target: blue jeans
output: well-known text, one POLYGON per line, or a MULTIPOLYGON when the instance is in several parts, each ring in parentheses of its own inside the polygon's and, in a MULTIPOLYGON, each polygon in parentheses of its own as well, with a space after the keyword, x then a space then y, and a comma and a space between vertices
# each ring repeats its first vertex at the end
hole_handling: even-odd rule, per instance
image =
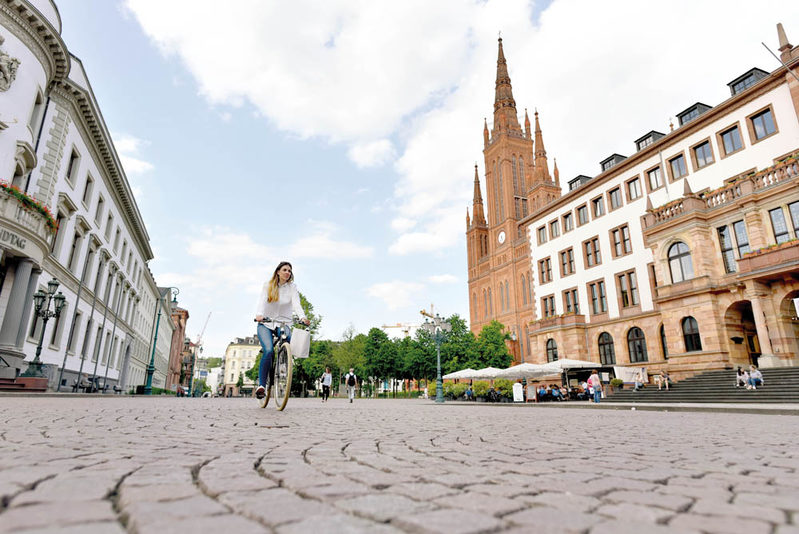
POLYGON ((278 327, 273 330, 268 328, 263 324, 258 324, 257 329, 257 336, 260 342, 262 348, 263 354, 260 362, 258 384, 261 386, 266 386, 266 378, 268 373, 271 373, 274 354, 273 334, 279 335, 283 332, 287 337, 288 342, 291 338, 291 329, 282 327, 278 327))
POLYGON ((601 391, 596 388, 594 390, 594 402, 596 403, 600 403, 601 397, 601 391))
POLYGON ((763 382, 762 383, 762 379, 756 378, 750 378, 749 381, 749 385, 754 387, 761 386, 763 382))

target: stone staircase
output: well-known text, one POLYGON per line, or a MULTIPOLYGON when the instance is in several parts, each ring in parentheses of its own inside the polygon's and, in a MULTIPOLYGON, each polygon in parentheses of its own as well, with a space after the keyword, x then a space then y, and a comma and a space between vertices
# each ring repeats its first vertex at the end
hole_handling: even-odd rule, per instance
POLYGON ((35 392, 47 392, 47 378, 33 378, 19 377, 15 379, 0 378, 0 392, 18 392, 22 393, 35 392))
POLYGON ((743 387, 735 388, 735 370, 709 371, 672 384, 669 391, 663 390, 659 391, 656 385, 650 384, 645 388, 636 392, 630 385, 625 384, 625 389, 614 392, 606 397, 602 402, 676 403, 799 403, 799 367, 787 367, 762 370, 764 385, 754 390, 748 390, 743 387))

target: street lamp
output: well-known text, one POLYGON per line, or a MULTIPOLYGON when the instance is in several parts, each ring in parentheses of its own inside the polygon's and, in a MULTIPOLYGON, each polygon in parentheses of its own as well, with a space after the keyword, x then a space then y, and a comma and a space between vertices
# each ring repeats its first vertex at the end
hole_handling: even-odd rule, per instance
POLYGON ((146 371, 146 381, 144 389, 144 395, 152 395, 152 382, 155 369, 154 360, 157 341, 157 337, 161 314, 161 299, 171 294, 172 294, 173 298, 169 305, 172 312, 178 305, 176 298, 179 293, 179 289, 172 287, 166 287, 166 294, 161 294, 159 298, 156 300, 157 318, 154 332, 151 359, 146 371))
POLYGON ((36 291, 33 296, 35 312, 35 316, 41 318, 43 323, 38 344, 36 350, 34 359, 29 365, 26 371, 20 376, 27 377, 44 377, 40 357, 47 321, 53 317, 58 318, 65 304, 67 298, 60 292, 56 293, 60 284, 56 278, 52 278, 48 283, 47 293, 41 290, 36 291), (54 311, 49 310, 51 302, 54 303, 54 311))
POLYGON ((443 319, 437 314, 434 316, 424 311, 420 312, 426 317, 425 321, 420 327, 432 335, 433 335, 436 346, 437 362, 436 397, 435 403, 444 403, 443 392, 443 384, 441 372, 440 346, 443 339, 443 332, 449 332, 451 329, 451 324, 443 319))

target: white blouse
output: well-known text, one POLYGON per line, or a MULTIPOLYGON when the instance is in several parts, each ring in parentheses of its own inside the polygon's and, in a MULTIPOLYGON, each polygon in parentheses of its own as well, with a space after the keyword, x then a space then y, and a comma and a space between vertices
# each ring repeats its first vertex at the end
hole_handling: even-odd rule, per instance
POLYGON ((295 284, 291 282, 278 287, 279 299, 275 302, 268 302, 268 280, 262 288, 256 308, 256 316, 259 315, 272 319, 273 321, 265 324, 268 328, 273 329, 278 325, 275 323, 285 323, 290 325, 292 322, 292 314, 296 315, 302 320, 306 319, 305 314, 302 308, 298 290, 295 284))

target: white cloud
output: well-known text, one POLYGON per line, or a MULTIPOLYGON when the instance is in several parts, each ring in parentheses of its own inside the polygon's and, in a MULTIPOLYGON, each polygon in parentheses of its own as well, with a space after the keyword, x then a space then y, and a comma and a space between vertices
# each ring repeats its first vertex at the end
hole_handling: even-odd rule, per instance
POLYGON ((386 139, 381 139, 376 141, 356 144, 351 147, 348 152, 348 156, 358 167, 363 168, 383 165, 395 157, 395 151, 392 143, 386 139))
POLYGON ((374 252, 372 248, 334 237, 342 232, 335 224, 325 221, 309 221, 312 228, 306 236, 302 237, 289 247, 289 255, 294 258, 343 259, 354 259, 371 257, 374 252))
POLYGON ((417 224, 415 220, 403 217, 398 217, 391 220, 391 225, 392 229, 400 232, 404 232, 409 230, 417 224))
POLYGON ((416 296, 420 294, 425 287, 422 283, 393 280, 393 281, 375 284, 365 289, 368 296, 382 300, 389 309, 392 310, 408 306, 417 300, 416 296))
POLYGON ((114 134, 112 136, 115 147, 122 163, 123 168, 127 175, 131 175, 142 174, 153 170, 154 166, 150 163, 138 157, 141 149, 149 145, 148 141, 126 134, 114 134))
POLYGON ((428 281, 435 284, 448 284, 455 283, 459 280, 456 276, 449 274, 444 274, 440 275, 433 275, 428 278, 428 281))

